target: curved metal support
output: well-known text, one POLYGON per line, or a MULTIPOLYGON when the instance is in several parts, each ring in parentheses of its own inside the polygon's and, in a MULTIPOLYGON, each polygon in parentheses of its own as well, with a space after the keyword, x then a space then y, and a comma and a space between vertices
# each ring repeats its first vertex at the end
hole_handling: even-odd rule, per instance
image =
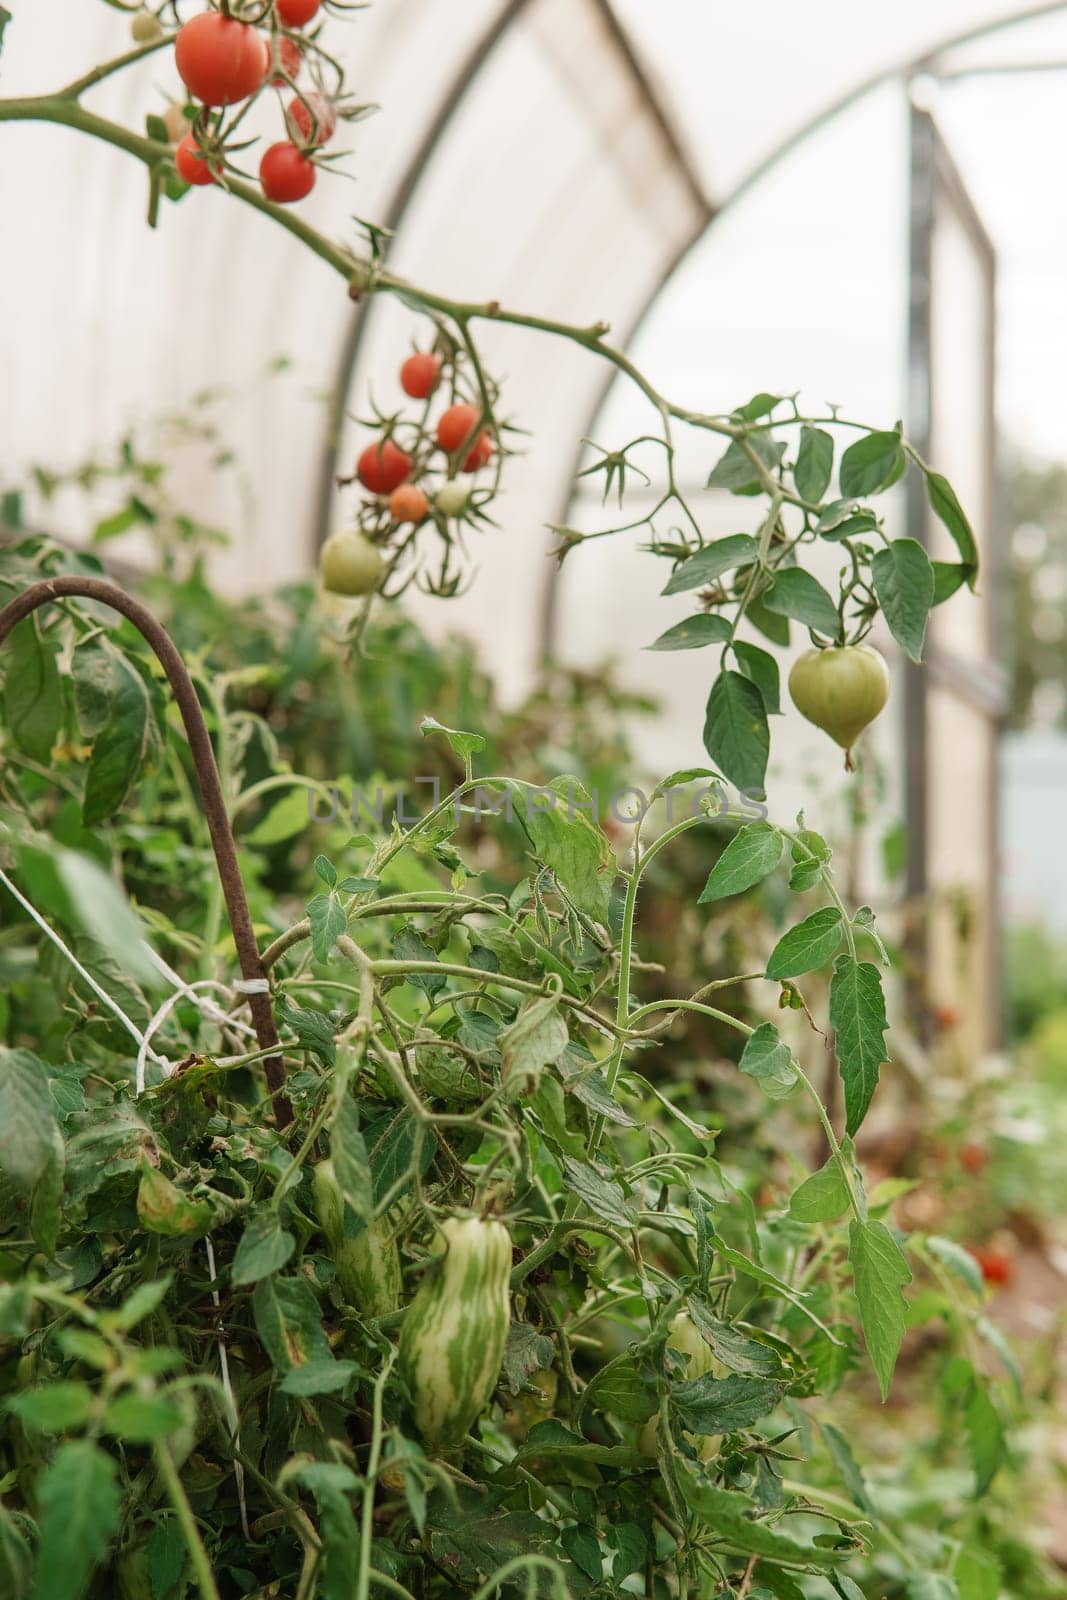
MULTIPOLYGON (((217 763, 196 690, 182 656, 161 623, 143 605, 114 584, 102 579, 61 575, 32 584, 0 610, 0 648, 16 625, 41 606, 68 597, 82 597, 104 603, 128 619, 146 639, 164 670, 180 712, 194 762, 204 810, 242 974, 249 983, 266 981, 237 859, 236 846, 224 798, 217 763)), ((260 1049, 274 1051, 263 1063, 279 1129, 293 1122, 292 1106, 284 1092, 285 1070, 268 991, 248 993, 249 1005, 260 1049)))

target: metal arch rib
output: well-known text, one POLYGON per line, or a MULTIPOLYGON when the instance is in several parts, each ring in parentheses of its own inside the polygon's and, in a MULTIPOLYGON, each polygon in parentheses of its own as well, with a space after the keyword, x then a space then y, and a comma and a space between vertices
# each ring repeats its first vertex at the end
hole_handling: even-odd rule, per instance
MULTIPOLYGON (((382 223, 392 233, 399 228, 437 145, 464 102, 479 75, 510 28, 532 4, 534 0, 507 0, 461 63, 395 189, 382 223)), ((312 524, 312 551, 316 553, 327 536, 337 470, 338 442, 353 373, 357 364, 367 325, 368 301, 354 305, 342 344, 328 416, 312 524)), ((629 71, 641 99, 672 156, 674 162, 704 219, 695 237, 699 237, 713 209, 680 138, 608 0, 591 0, 629 71)))

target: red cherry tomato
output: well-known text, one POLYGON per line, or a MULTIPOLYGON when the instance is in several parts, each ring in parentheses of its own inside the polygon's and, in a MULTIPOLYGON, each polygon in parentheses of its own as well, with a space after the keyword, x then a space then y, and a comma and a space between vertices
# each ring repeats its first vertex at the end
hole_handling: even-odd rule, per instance
POLYGON ((437 426, 437 439, 439 446, 449 454, 453 454, 472 437, 480 421, 480 413, 473 405, 462 403, 452 404, 442 415, 437 426))
POLYGON ((1011 1282, 1014 1272, 1014 1265, 1010 1256, 1003 1251, 987 1246, 972 1246, 968 1249, 979 1265, 985 1282, 998 1286, 1006 1285, 1011 1282))
POLYGON ((314 164, 290 141, 281 141, 270 146, 264 154, 260 164, 260 179, 265 198, 276 203, 291 203, 306 197, 314 187, 316 174, 314 164))
POLYGON ((390 494, 389 505, 390 514, 395 522, 417 524, 422 522, 428 514, 429 506, 428 498, 424 491, 414 484, 402 483, 390 494))
POLYGON ((470 473, 478 470, 489 462, 493 453, 493 445, 490 434, 484 429, 475 440, 463 463, 463 471, 470 473))
POLYGON ((442 362, 439 356, 430 352, 416 352, 404 361, 400 370, 400 382, 405 393, 414 398, 424 399, 430 396, 438 384, 442 362))
POLYGON ((982 1172, 988 1164, 989 1158, 989 1153, 983 1146, 973 1143, 967 1143, 960 1148, 959 1155, 960 1164, 966 1172, 976 1175, 982 1172))
POLYGON ((199 186, 211 184, 216 181, 217 164, 209 161, 202 150, 193 134, 189 133, 182 138, 175 149, 174 158, 177 170, 182 179, 189 184, 199 186))
POLYGON ((303 61, 303 54, 298 44, 293 40, 283 35, 276 35, 272 45, 272 71, 270 79, 271 86, 285 86, 287 82, 295 82, 299 76, 303 61))
POLYGON ((387 495, 400 486, 410 475, 413 465, 412 457, 402 450, 389 438, 366 447, 359 457, 357 464, 357 474, 364 487, 374 494, 387 495))
POLYGON ((320 0, 276 0, 275 10, 279 21, 286 27, 296 28, 304 26, 315 16, 319 9, 320 0))
POLYGON ((305 144, 311 144, 315 127, 314 142, 319 146, 324 145, 332 136, 336 128, 337 116, 332 102, 323 95, 309 94, 303 100, 296 95, 290 103, 286 115, 290 131, 305 144))
POLYGON ((183 82, 195 98, 210 106, 230 105, 247 98, 260 88, 266 78, 270 63, 268 43, 252 26, 210 10, 191 19, 179 29, 175 45, 175 63, 183 82))

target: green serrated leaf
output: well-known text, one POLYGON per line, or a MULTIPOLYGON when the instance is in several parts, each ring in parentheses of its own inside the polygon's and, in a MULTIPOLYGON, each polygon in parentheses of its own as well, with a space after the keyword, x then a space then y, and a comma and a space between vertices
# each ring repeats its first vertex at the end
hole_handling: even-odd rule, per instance
POLYGON ((723 671, 713 684, 708 700, 703 736, 705 749, 726 778, 745 795, 760 796, 764 793, 766 768, 769 752, 769 734, 766 709, 761 693, 749 679, 734 671, 723 671))
POLYGON ((870 564, 874 589, 891 633, 912 660, 921 661, 928 616, 934 601, 934 572, 925 550, 916 540, 906 538, 894 540, 888 547, 877 552, 870 564))
POLYGON ((829 593, 814 576, 801 568, 785 568, 776 574, 772 586, 761 597, 766 610, 789 617, 812 631, 828 638, 837 639, 841 632, 841 620, 838 609, 829 593))
POLYGON ((834 442, 831 435, 816 427, 804 425, 801 430, 800 444, 794 471, 794 481, 798 494, 809 503, 820 503, 831 479, 834 455, 834 442))
POLYGON ((853 1137, 863 1121, 878 1083, 880 1065, 887 1059, 884 1038, 888 1025, 880 972, 873 963, 857 961, 850 956, 842 956, 836 964, 830 985, 829 1013, 844 1090, 847 1132, 853 1137))
POLYGON ((760 1025, 747 1040, 739 1064, 739 1071, 757 1080, 768 1097, 775 1100, 787 1097, 795 1087, 797 1078, 789 1047, 780 1038, 777 1028, 769 1022, 760 1025))
POLYGON ((762 482, 758 461, 767 472, 773 473, 780 463, 785 453, 786 445, 765 431, 753 434, 744 441, 732 440, 723 455, 712 470, 707 481, 707 487, 725 489, 733 493, 745 493, 758 490, 762 482))
POLYGON ((839 948, 844 931, 843 919, 837 908, 830 906, 817 911, 786 932, 775 946, 767 963, 766 975, 773 980, 792 978, 824 966, 839 948))
POLYGON ((746 890, 762 880, 780 864, 783 850, 782 836, 772 824, 761 821, 741 827, 727 845, 712 870, 697 903, 704 904, 746 890))
POLYGON ((836 1159, 831 1159, 826 1165, 803 1181, 793 1193, 790 1200, 789 1214, 793 1219, 808 1224, 833 1222, 849 1208, 850 1200, 847 1184, 836 1159))
POLYGON ((738 534, 725 537, 706 546, 682 562, 676 569, 662 592, 665 597, 703 587, 713 582, 726 572, 754 561, 759 550, 755 539, 747 534, 738 534))
POLYGON ((0 1170, 17 1190, 29 1193, 54 1161, 55 1140, 60 1137, 54 1113, 45 1065, 29 1051, 0 1046, 0 1170))
POLYGON ((839 471, 840 494, 846 498, 862 497, 883 492, 901 477, 906 467, 906 458, 899 433, 886 431, 867 434, 848 447, 842 455, 839 471))
POLYGON ((39 1534, 35 1594, 41 1600, 81 1600, 93 1570, 105 1553, 118 1526, 121 1503, 115 1463, 101 1448, 87 1440, 62 1443, 39 1484, 39 1534))
POLYGON ((736 641, 732 649, 740 671, 754 683, 762 695, 767 713, 771 715, 780 713, 780 675, 777 661, 769 653, 746 641, 736 641))
POLYGON ((47 765, 61 728, 63 713, 62 688, 55 650, 51 641, 41 638, 35 618, 29 616, 15 628, 5 650, 4 712, 6 725, 16 746, 41 765, 47 765))
POLYGON ((335 893, 315 895, 308 903, 307 909, 311 930, 311 941, 314 957, 321 962, 326 961, 337 940, 347 929, 347 914, 335 893))
POLYGON ((295 1250, 295 1239, 282 1225, 276 1212, 266 1209, 252 1215, 247 1223, 234 1257, 232 1279, 235 1286, 251 1285, 285 1266, 295 1250))
POLYGON ((956 545, 966 569, 968 586, 973 590, 977 581, 979 562, 977 543, 968 519, 949 481, 943 475, 928 470, 926 477, 928 496, 932 509, 947 529, 956 545))
POLYGON ((877 1221, 862 1223, 857 1220, 850 1225, 850 1260, 865 1342, 879 1383, 883 1400, 887 1397, 894 1368, 905 1331, 905 1305, 902 1289, 911 1279, 911 1273, 899 1244, 884 1223, 877 1221))
POLYGON ((674 625, 658 637, 647 649, 658 651, 674 651, 701 648, 726 641, 730 634, 730 624, 725 617, 714 613, 698 613, 674 625))

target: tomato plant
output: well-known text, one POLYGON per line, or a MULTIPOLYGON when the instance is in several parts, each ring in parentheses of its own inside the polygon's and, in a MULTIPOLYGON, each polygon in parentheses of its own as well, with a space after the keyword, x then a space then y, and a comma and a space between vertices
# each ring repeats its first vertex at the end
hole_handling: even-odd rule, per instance
MULTIPOLYGON (((447 598, 465 588, 475 536, 493 538, 512 425, 478 344, 483 323, 541 332, 543 317, 452 299, 393 275, 373 229, 339 245, 290 215, 269 212, 360 296, 393 295, 429 319, 399 377, 410 406, 369 415, 341 530, 322 547, 318 586, 243 607, 211 593, 198 552, 153 588, 171 629, 101 574, 99 560, 28 533, 0 552, 4 684, 0 1047, 0 1583, 17 1600, 68 1600, 146 1588, 158 1600, 252 1597, 597 1600, 880 1594, 972 1600, 1024 1572, 1033 1597, 1048 1568, 1015 1552, 996 1481, 1013 1469, 1007 1431, 1021 1406, 1009 1349, 987 1312, 991 1262, 892 1209, 911 1184, 870 1182, 859 1145, 888 1055, 887 950, 873 910, 845 904, 831 839, 805 818, 788 827, 764 803, 783 647, 810 644, 789 676, 794 706, 847 750, 887 702, 888 668, 867 640, 877 621, 918 662, 931 609, 977 580, 975 538, 953 490, 902 436, 761 393, 723 414, 695 412, 662 396, 597 327, 551 327, 637 383, 660 432, 591 452, 585 472, 622 497, 639 458, 661 463, 643 516, 587 531, 557 528, 561 560, 586 538, 642 532, 667 594, 700 598, 651 648, 712 651, 703 741, 710 765, 643 780, 638 803, 595 676, 551 673, 522 715, 499 711, 469 657, 434 650, 380 608, 412 585, 447 598), (941 1408, 921 1470, 883 1489, 887 1433, 853 1427, 867 1397, 886 1399, 909 1327, 932 1326, 941 1408), (673 473, 675 427, 694 430, 713 487, 737 496, 743 530, 708 540, 673 473), (933 564, 917 541, 895 536, 875 502, 909 471, 921 479, 959 559, 933 564), (842 556, 828 587, 812 568, 828 545, 842 556)), ((246 204, 244 107, 278 65, 257 26, 305 27, 319 7, 280 0, 208 10, 178 26, 173 60, 197 105, 175 148, 84 111, 77 93, 0 103, 0 120, 39 118, 109 141, 146 166, 155 222, 203 147, 232 181, 220 203, 246 204)), ((114 475, 136 475, 125 504, 97 524, 100 542, 137 525, 185 526, 131 447, 114 475)), ((291 139, 260 157, 263 195, 284 204, 310 192, 317 167, 291 139)), ((309 78, 347 116, 342 73, 313 30, 302 45, 309 78)), ((305 146, 322 133, 311 94, 285 113, 305 146)))

